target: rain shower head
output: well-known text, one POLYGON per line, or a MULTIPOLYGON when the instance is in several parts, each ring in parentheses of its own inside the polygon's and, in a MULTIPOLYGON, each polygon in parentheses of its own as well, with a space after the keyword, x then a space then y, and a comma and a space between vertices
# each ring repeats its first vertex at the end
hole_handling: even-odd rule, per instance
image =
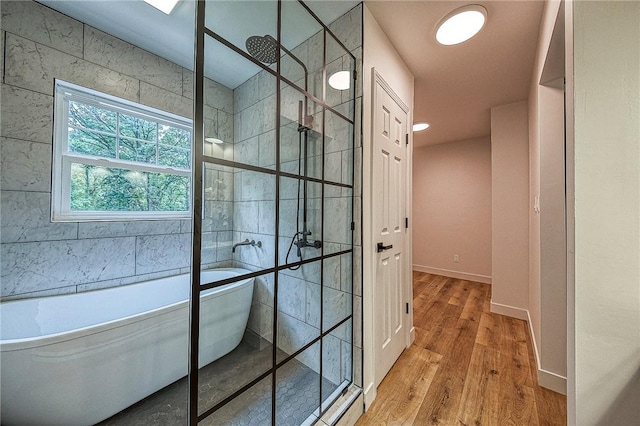
POLYGON ((277 61, 278 49, 278 42, 270 35, 263 36, 251 36, 246 41, 246 46, 247 50, 254 58, 263 63, 272 64, 277 61))

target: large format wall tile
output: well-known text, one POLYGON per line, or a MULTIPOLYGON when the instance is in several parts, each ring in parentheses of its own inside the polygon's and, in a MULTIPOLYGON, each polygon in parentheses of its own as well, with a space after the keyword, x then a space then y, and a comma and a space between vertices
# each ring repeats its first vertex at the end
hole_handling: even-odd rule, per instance
POLYGON ((7 34, 5 64, 5 83, 51 95, 54 89, 54 79, 59 79, 85 87, 133 101, 138 101, 139 81, 133 78, 42 45, 18 36, 7 34))
POLYGON ((3 190, 15 190, 38 191, 47 192, 51 190, 51 155, 52 148, 51 144, 47 144, 0 137, 0 155, 1 165, 0 169, 1 177, 1 186, 3 190))
POLYGON ((219 110, 218 109, 217 118, 217 128, 218 138, 219 138, 226 143, 234 143, 235 139, 234 126, 234 117, 232 114, 219 110))
POLYGON ((69 286, 51 289, 39 291, 22 293, 11 295, 0 294, 0 301, 4 302, 7 301, 23 299, 32 298, 36 298, 52 296, 69 294, 73 294, 77 292, 77 286, 73 285, 69 286))
POLYGON ((205 96, 204 103, 209 106, 225 112, 229 114, 234 114, 234 95, 233 90, 228 88, 221 84, 205 77, 204 94, 205 96))
POLYGON ((278 312, 278 321, 277 325, 278 339, 278 347, 289 355, 299 349, 319 335, 319 329, 282 312, 278 312))
POLYGON ((141 221, 119 222, 87 222, 79 223, 78 238, 82 239, 89 238, 122 237, 137 235, 145 235, 176 234, 181 233, 181 222, 177 220, 166 220, 164 221, 141 221))
POLYGON ((234 203, 234 222, 236 229, 251 233, 258 233, 259 231, 259 209, 259 203, 256 201, 247 201, 245 202, 238 202, 234 203))
POLYGON ((350 52, 362 46, 362 3, 343 15, 332 23, 328 27, 345 46, 350 52))
MULTIPOLYGON (((108 280, 98 281, 86 284, 80 284, 76 286, 78 293, 88 291, 96 290, 131 284, 178 275, 183 275, 189 273, 183 271, 180 269, 174 269, 172 270, 168 270, 133 276, 108 280)), ((189 280, 189 276, 185 276, 184 279, 189 280)))
POLYGON ((273 342, 273 307, 267 305, 262 303, 253 303, 250 312, 248 320, 247 328, 268 341, 273 342))
POLYGON ((140 82, 140 103, 151 107, 187 118, 191 119, 193 116, 193 101, 180 95, 178 95, 170 91, 149 84, 144 82, 140 82))
POLYGON ((76 239, 78 232, 78 224, 58 222, 54 223, 50 222, 50 192, 33 192, 1 191, 1 237, 2 243, 26 242, 76 239))
POLYGON ((351 243, 351 232, 348 226, 350 219, 348 216, 348 212, 350 209, 351 198, 325 198, 325 211, 331 212, 331 221, 325 216, 325 221, 324 236, 326 241, 337 243, 346 244, 351 243))
POLYGON ((182 96, 183 92, 182 83, 182 67, 140 48, 89 26, 85 26, 84 37, 84 58, 89 61, 133 77, 139 80, 158 86, 182 96))
POLYGON ((0 110, 0 133, 6 137, 52 144, 53 97, 39 93, 4 84, 2 84, 0 110))
POLYGON ((218 231, 217 234, 217 262, 231 262, 233 259, 232 251, 233 241, 233 231, 218 231))
POLYGON ((342 363, 341 342, 343 341, 333 336, 329 335, 323 338, 322 356, 323 368, 322 370, 324 379, 327 379, 337 386, 341 381, 342 363))
POLYGON ((5 50, 4 47, 5 33, 4 31, 0 31, 0 70, 4 70, 4 54, 5 50))
POLYGON ((191 253, 191 235, 187 234, 167 234, 169 235, 147 236, 140 236, 136 238, 136 249, 135 270, 137 274, 144 274, 177 268, 188 267, 190 263, 191 253))
POLYGON ((192 99, 195 97, 193 95, 194 91, 194 73, 186 68, 182 68, 182 96, 192 99))
POLYGON ((109 239, 79 240, 2 244, 2 294, 7 295, 44 290, 134 275, 135 271, 135 261, 134 257, 135 237, 109 239))
MULTIPOLYGON (((306 283, 302 280, 286 275, 280 274, 278 281, 278 310, 301 321, 306 321, 307 299, 306 283)), ((315 299, 319 305, 319 297, 315 299)))
POLYGON ((54 48, 81 58, 83 54, 83 24, 63 14, 32 1, 3 1, 1 11, 2 17, 0 25, 4 30, 30 39, 46 46, 54 48))

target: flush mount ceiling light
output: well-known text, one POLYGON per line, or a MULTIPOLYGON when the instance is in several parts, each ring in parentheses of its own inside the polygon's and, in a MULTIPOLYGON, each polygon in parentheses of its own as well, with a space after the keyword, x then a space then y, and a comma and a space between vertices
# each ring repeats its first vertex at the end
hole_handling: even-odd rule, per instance
POLYGON ((412 128, 414 132, 422 131, 427 129, 430 125, 428 123, 424 122, 420 123, 415 123, 412 128))
POLYGON ((487 12, 485 8, 479 5, 468 5, 455 10, 449 14, 439 23, 436 33, 436 40, 443 45, 453 45, 461 43, 468 40, 477 34, 484 26, 487 16, 487 12))
POLYGON ((205 141, 209 143, 221 145, 222 144, 224 144, 224 141, 220 139, 211 137, 207 137, 206 139, 205 137, 205 141))
POLYGON ((154 7, 158 9, 164 13, 168 15, 170 14, 176 5, 179 0, 144 0, 145 2, 154 7))
POLYGON ((330 76, 328 79, 328 82, 331 87, 337 90, 346 90, 350 88, 350 82, 351 76, 349 71, 338 71, 330 76))

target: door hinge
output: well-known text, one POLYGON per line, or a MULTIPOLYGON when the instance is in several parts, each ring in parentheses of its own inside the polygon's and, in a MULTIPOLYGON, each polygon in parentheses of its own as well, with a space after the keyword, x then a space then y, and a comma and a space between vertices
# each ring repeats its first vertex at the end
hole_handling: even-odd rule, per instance
POLYGON ((409 303, 406 303, 406 314, 409 314, 409 303))
POLYGON ((409 224, 409 220, 407 216, 405 219, 405 228, 407 228, 408 230, 409 224))
POLYGON ((410 144, 409 143, 409 134, 406 134, 406 145, 410 144))
POLYGON ((355 222, 351 222, 351 229, 352 231, 355 230, 355 222))
POLYGON ((353 79, 356 80, 357 80, 357 76, 358 74, 357 70, 354 70, 353 75, 353 79))

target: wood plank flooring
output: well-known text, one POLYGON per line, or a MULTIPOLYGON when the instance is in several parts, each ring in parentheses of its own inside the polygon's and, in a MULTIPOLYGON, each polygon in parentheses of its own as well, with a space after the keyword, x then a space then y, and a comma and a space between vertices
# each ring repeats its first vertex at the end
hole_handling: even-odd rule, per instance
POLYGON ((490 285, 444 277, 415 271, 413 275, 414 319, 416 338, 414 344, 405 350, 378 388, 376 399, 368 411, 359 420, 356 426, 379 425, 460 425, 464 426, 499 425, 566 425, 566 397, 538 386, 533 351, 526 322, 490 312, 490 285))

